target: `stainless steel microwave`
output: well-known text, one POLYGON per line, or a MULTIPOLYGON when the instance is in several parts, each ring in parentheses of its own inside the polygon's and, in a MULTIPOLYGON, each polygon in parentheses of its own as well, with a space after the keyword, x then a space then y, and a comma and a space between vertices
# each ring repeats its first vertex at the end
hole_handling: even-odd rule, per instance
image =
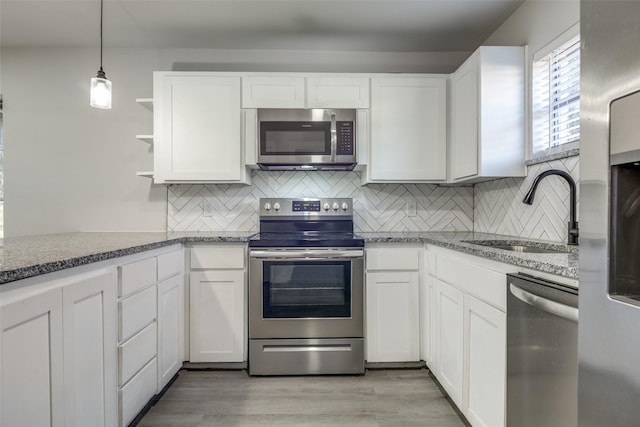
POLYGON ((261 169, 272 170, 353 170, 356 164, 356 110, 346 109, 258 109, 259 146, 257 163, 261 169))

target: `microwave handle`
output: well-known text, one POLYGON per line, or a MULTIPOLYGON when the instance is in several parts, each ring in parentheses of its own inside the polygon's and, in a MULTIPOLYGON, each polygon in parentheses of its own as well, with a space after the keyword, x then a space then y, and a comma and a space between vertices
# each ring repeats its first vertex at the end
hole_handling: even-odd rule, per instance
POLYGON ((336 115, 335 111, 331 111, 331 147, 331 162, 335 162, 336 160, 337 144, 337 134, 336 115))

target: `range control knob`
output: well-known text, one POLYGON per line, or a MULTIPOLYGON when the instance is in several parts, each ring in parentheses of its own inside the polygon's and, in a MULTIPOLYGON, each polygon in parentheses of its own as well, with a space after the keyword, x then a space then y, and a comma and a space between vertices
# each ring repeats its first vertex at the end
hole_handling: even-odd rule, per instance
POLYGON ((327 211, 331 208, 330 207, 329 203, 325 202, 323 206, 323 208, 326 212, 327 211))
POLYGON ((334 202, 332 207, 334 211, 338 211, 339 209, 340 208, 338 203, 336 202, 334 202))
POLYGON ((342 210, 344 211, 348 210, 349 206, 346 202, 343 202, 341 206, 342 210))
POLYGON ((275 211, 279 211, 280 209, 280 205, 277 201, 276 203, 274 203, 273 207, 275 211))
POLYGON ((267 212, 268 211, 271 209, 271 204, 268 202, 264 204, 264 208, 267 212))

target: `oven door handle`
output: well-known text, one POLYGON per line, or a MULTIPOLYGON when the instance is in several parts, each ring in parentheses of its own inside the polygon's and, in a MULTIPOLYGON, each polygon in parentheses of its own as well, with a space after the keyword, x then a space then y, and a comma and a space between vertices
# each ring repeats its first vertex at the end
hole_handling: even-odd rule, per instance
POLYGON ((250 250, 250 258, 266 258, 289 259, 329 258, 360 258, 364 256, 364 250, 298 250, 300 251, 292 250, 283 251, 281 250, 250 250))

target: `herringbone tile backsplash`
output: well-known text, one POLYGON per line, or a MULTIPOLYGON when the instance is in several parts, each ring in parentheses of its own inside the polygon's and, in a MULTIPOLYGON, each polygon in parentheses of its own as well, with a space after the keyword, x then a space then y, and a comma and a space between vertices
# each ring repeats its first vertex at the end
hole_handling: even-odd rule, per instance
POLYGON ((527 178, 506 178, 475 185, 474 210, 474 231, 502 234, 524 238, 530 238, 561 242, 567 242, 567 224, 569 220, 569 187, 563 178, 555 176, 546 177, 539 185, 532 206, 524 205, 522 201, 533 180, 539 173, 549 169, 561 169, 569 172, 576 182, 579 183, 579 157, 572 157, 564 159, 529 166, 527 178))
POLYGON ((258 199, 262 197, 350 197, 354 199, 354 219, 356 232, 386 231, 473 231, 473 187, 444 187, 426 184, 381 184, 361 186, 359 172, 277 172, 253 171, 252 186, 234 185, 189 185, 183 184, 168 186, 168 231, 258 231, 258 199), (409 201, 416 203, 416 216, 407 216, 407 205, 409 201))
POLYGON ((561 242, 566 242, 569 207, 569 192, 567 184, 562 178, 553 176, 545 178, 541 183, 532 206, 523 204, 522 200, 536 175, 545 170, 554 168, 568 171, 578 183, 579 175, 579 157, 573 157, 529 166, 527 178, 507 178, 477 184, 473 187, 447 187, 425 184, 381 184, 361 186, 358 172, 277 172, 253 171, 253 182, 252 186, 236 185, 170 185, 168 192, 168 231, 258 231, 258 199, 262 197, 350 197, 354 199, 354 217, 356 232, 437 231, 474 231, 561 242), (407 216, 407 203, 415 201, 417 209, 416 216, 407 216))

